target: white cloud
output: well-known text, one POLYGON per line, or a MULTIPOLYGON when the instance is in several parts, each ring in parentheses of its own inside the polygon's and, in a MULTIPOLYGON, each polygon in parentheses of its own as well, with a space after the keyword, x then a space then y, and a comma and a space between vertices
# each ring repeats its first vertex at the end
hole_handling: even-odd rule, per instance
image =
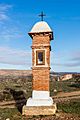
POLYGON ((71 61, 80 61, 80 51, 74 51, 76 52, 72 53, 71 61))
POLYGON ((12 7, 12 5, 6 4, 0 4, 0 11, 5 11, 12 7))
POLYGON ((0 21, 3 21, 9 19, 9 15, 8 17, 7 13, 10 8, 12 8, 12 6, 7 4, 0 4, 0 21))
POLYGON ((57 66, 61 67, 59 66, 66 67, 80 67, 80 62, 66 62, 64 63, 53 63, 53 65, 57 66))
POLYGON ((7 20, 9 17, 3 13, 0 13, 0 21, 5 20, 7 20))
POLYGON ((18 27, 14 26, 12 27, 4 26, 6 27, 2 26, 1 28, 3 29, 0 29, 0 40, 2 41, 3 40, 7 42, 11 41, 9 40, 14 40, 18 38, 21 38, 23 36, 21 32, 18 27))
POLYGON ((70 70, 73 71, 80 71, 80 51, 75 52, 77 51, 72 51, 72 52, 67 54, 66 52, 66 54, 62 52, 62 54, 57 53, 57 55, 54 55, 56 54, 52 52, 51 55, 51 65, 53 69, 55 69, 53 68, 57 69, 57 71, 61 70, 66 71, 70 70))
POLYGON ((19 50, 6 47, 0 47, 0 63, 5 64, 18 65, 26 66, 26 68, 30 66, 31 68, 31 51, 19 50))
MULTIPOLYGON (((22 67, 27 69, 31 68, 32 65, 31 64, 32 62, 31 51, 20 50, 18 49, 14 49, 7 47, 0 47, 0 64, 6 65, 10 65, 11 66, 12 64, 14 69, 14 66, 17 66, 18 69, 18 66, 22 66, 22 67)), ((62 56, 63 55, 56 56, 56 59, 54 53, 55 52, 51 52, 51 68, 52 68, 57 71, 62 71, 60 70, 65 71, 70 71, 68 70, 73 71, 80 71, 80 54, 77 54, 80 52, 78 52, 74 54, 72 52, 72 56, 70 56, 70 53, 65 60, 62 56)))

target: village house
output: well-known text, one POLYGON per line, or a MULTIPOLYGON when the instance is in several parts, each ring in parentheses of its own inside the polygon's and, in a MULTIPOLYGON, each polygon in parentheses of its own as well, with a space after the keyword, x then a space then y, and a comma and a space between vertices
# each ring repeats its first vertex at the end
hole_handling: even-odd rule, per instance
POLYGON ((68 80, 73 78, 73 74, 65 74, 61 76, 61 80, 63 81, 64 80, 68 80))

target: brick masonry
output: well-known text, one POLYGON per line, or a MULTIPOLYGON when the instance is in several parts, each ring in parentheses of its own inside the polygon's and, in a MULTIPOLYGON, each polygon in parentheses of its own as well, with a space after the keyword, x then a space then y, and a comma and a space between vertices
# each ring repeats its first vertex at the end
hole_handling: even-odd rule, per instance
POLYGON ((33 69, 32 73, 33 71, 33 90, 38 90, 42 91, 40 90, 45 91, 49 91, 49 69, 39 69, 39 67, 36 71, 36 69, 33 69))
POLYGON ((38 33, 40 34, 34 34, 32 44, 35 45, 44 44, 42 45, 49 44, 50 44, 50 39, 49 34, 46 34, 42 33, 44 34, 38 33))
POLYGON ((50 75, 49 77, 50 69, 50 38, 49 33, 37 33, 39 34, 35 34, 31 37, 33 38, 32 43, 32 67, 33 81, 33 90, 44 91, 49 91, 49 81, 50 75), (46 61, 45 65, 41 66, 43 65, 37 66, 36 63, 36 56, 35 58, 36 54, 35 50, 45 50, 45 63, 46 61))

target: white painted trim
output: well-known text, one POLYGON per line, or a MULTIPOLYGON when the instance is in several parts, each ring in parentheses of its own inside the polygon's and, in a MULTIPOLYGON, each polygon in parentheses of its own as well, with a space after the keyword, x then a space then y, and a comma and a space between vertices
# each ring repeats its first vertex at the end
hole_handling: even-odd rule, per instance
POLYGON ((50 95, 49 91, 39 91, 33 90, 32 94, 32 98, 35 99, 49 99, 49 93, 50 95))
POLYGON ((47 57, 46 55, 47 51, 46 49, 34 49, 34 57, 35 55, 34 60, 34 66, 32 67, 48 67, 47 60, 46 56, 47 57), (45 50, 45 65, 36 65, 36 51, 39 50, 45 50))
MULTIPOLYGON (((45 45, 41 44, 35 44, 37 45, 36 46, 41 47, 45 46, 43 47, 47 46, 50 46, 50 44, 43 44, 45 45)), ((31 45, 34 46, 35 46, 35 45, 31 45)))

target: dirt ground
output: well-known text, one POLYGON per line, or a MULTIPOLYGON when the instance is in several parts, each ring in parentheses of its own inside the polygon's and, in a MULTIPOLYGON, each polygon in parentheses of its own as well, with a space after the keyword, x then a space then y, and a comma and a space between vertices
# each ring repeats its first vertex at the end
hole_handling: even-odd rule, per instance
MULTIPOLYGON (((52 116, 43 116, 31 117, 27 117, 26 120, 80 120, 80 116, 78 116, 73 114, 58 112, 60 113, 56 113, 56 115, 52 116)), ((24 120, 24 119, 23 118, 23 120, 24 120)))

